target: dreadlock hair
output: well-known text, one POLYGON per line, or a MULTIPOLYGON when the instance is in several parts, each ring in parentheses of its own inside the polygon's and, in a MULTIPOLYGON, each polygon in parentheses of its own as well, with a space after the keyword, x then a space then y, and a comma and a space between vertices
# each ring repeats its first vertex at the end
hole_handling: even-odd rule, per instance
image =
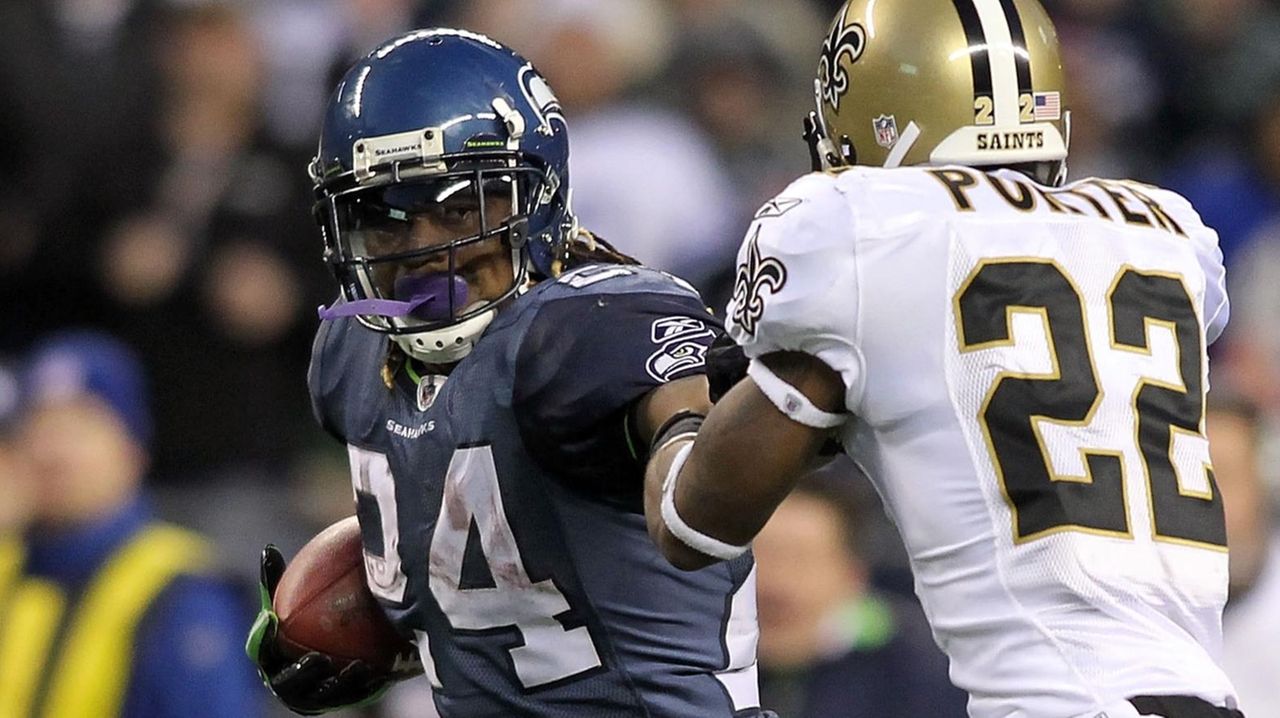
POLYGON ((578 229, 564 244, 563 249, 553 262, 552 271, 554 276, 583 265, 595 263, 626 265, 641 265, 640 261, 618 250, 609 242, 585 229, 578 229))
POLYGON ((388 340, 386 344, 386 355, 381 369, 380 376, 385 387, 389 390, 394 389, 396 375, 405 365, 408 360, 408 356, 396 342, 388 340))

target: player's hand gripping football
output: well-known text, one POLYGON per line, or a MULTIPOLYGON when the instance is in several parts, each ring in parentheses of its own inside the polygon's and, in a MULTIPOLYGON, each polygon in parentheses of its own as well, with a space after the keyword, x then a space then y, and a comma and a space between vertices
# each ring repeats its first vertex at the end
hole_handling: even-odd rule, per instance
POLYGON ((709 387, 709 398, 714 403, 718 402, 729 390, 746 376, 749 362, 741 347, 726 332, 717 336, 707 351, 706 360, 706 370, 709 387))
POLYGON ((346 707, 366 704, 378 700, 395 680, 386 674, 378 675, 366 662, 356 660, 339 669, 329 656, 316 652, 308 652, 295 660, 283 655, 277 640, 278 618, 273 608, 275 591, 285 570, 286 562, 280 551, 272 544, 262 550, 260 566, 260 583, 261 609, 252 627, 246 643, 246 652, 256 664, 263 682, 286 707, 300 715, 316 715, 346 707))

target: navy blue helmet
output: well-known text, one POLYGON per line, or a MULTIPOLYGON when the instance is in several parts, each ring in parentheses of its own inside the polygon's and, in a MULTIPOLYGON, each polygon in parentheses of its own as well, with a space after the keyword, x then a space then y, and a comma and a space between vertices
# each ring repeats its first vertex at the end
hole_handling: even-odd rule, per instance
POLYGON ((327 106, 318 152, 310 167, 317 195, 316 216, 325 237, 326 257, 341 286, 344 303, 321 311, 321 317, 355 316, 367 326, 390 335, 412 356, 437 364, 463 357, 491 320, 499 304, 525 289, 531 272, 547 276, 578 225, 569 207, 567 127, 558 101, 545 80, 530 63, 510 49, 482 35, 458 29, 437 28, 414 31, 386 42, 354 65, 344 76, 327 106), (459 250, 498 238, 511 250, 513 284, 502 297, 468 302, 466 277, 454 263, 459 250), (407 239, 415 217, 448 212, 460 199, 479 214, 478 231, 424 248, 407 239), (447 271, 415 274, 402 268, 429 264, 447 267, 447 271), (497 217, 493 211, 494 197, 502 200, 497 217))

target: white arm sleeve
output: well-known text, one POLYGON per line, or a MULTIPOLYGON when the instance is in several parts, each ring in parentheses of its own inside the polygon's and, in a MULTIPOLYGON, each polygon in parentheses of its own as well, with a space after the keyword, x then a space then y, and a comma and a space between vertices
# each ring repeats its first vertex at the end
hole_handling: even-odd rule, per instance
POLYGON ((739 251, 733 295, 725 314, 727 330, 751 360, 775 351, 799 351, 816 357, 841 375, 846 388, 846 407, 853 410, 861 393, 863 372, 858 343, 859 292, 855 243, 855 223, 849 200, 837 185, 837 176, 816 173, 802 177, 759 210, 739 251))

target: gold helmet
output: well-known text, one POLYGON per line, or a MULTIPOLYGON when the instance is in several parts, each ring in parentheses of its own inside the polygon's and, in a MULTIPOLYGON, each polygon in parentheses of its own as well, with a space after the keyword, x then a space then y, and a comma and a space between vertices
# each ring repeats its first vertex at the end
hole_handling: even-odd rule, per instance
POLYGON ((1027 165, 1044 181, 1056 184, 1064 180, 1070 119, 1064 104, 1064 79, 1056 32, 1039 0, 848 0, 837 14, 822 45, 815 85, 816 111, 806 120, 806 138, 810 143, 816 169, 849 164, 888 166, 960 164, 972 166, 1027 165))

